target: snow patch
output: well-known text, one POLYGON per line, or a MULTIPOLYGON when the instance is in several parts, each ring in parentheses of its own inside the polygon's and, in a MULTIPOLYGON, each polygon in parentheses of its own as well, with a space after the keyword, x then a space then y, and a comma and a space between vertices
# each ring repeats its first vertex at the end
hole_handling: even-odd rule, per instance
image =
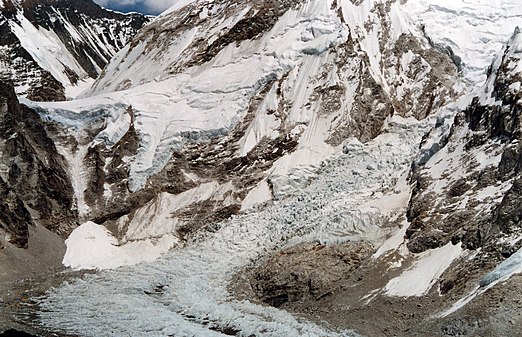
POLYGON ((387 254, 387 253, 399 250, 400 246, 404 243, 405 239, 406 232, 410 225, 410 222, 405 221, 402 227, 398 230, 381 245, 377 251, 372 257, 372 258, 376 259, 387 254))
POLYGON ((149 238, 161 237, 168 234, 174 235, 181 220, 172 215, 177 211, 199 202, 210 200, 215 201, 220 201, 223 206, 227 206, 224 195, 228 192, 233 191, 234 187, 229 183, 220 185, 216 182, 209 182, 201 184, 197 187, 179 194, 175 195, 165 192, 160 194, 154 199, 144 206, 136 211, 130 221, 123 219, 117 224, 121 227, 128 227, 123 241, 141 240, 149 238))
POLYGON ((156 240, 150 239, 148 240, 129 242, 123 245, 119 245, 118 241, 104 226, 98 225, 92 222, 87 222, 74 230, 65 242, 67 247, 66 253, 63 260, 63 264, 74 269, 110 269, 122 266, 135 264, 146 261, 153 261, 172 248, 177 241, 173 236, 168 235, 156 240))
POLYGON ((417 259, 412 266, 399 276, 389 281, 385 288, 385 293, 390 296, 406 297, 415 296, 421 296, 426 294, 432 287, 444 272, 452 263, 456 259, 462 254, 462 243, 454 245, 450 242, 444 246, 418 254, 417 259))
POLYGON ((258 205, 262 204, 271 200, 272 198, 272 193, 269 185, 266 179, 264 179, 254 188, 249 192, 243 201, 241 207, 241 211, 244 211, 253 208, 258 205))

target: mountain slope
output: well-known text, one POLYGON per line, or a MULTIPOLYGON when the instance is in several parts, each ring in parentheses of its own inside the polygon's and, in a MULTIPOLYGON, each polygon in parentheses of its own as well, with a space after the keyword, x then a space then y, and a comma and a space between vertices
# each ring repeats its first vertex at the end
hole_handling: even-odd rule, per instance
MULTIPOLYGON (((430 141, 429 135, 423 147, 424 154, 414 171, 417 182, 410 211, 410 217, 414 223, 408 236, 410 237, 410 250, 421 251, 427 248, 416 239, 415 230, 425 226, 433 228, 433 238, 422 231, 422 238, 431 249, 444 244, 449 240, 456 241, 463 240, 465 246, 474 249, 484 246, 503 230, 507 234, 516 229, 519 215, 516 209, 502 210, 512 204, 520 201, 513 195, 520 173, 520 88, 521 64, 520 43, 521 35, 518 29, 489 70, 489 77, 479 97, 475 97, 463 113, 459 113, 450 129, 441 133, 436 142, 430 141), (434 201, 432 196, 446 194, 446 198, 434 201), (439 228, 442 223, 448 228, 439 228), (514 217, 511 221, 506 217, 514 217)), ((444 125, 431 132, 436 134, 444 125)))
POLYGON ((63 157, 59 155, 53 142, 46 131, 46 124, 35 111, 19 104, 12 87, 0 81, 0 259, 0 277, 4 294, 9 293, 4 285, 29 277, 35 277, 46 271, 59 267, 65 250, 64 240, 78 224, 77 212, 74 207, 74 193, 66 169, 66 163, 63 157))
MULTIPOLYGON (((518 28, 491 65, 487 82, 457 103, 441 109, 435 128, 423 137, 421 149, 409 175, 412 191, 409 202, 401 206, 400 195, 377 190, 361 204, 351 209, 357 220, 350 218, 342 227, 326 216, 328 207, 319 207, 321 230, 308 237, 291 240, 289 245, 259 260, 254 267, 248 267, 237 273, 233 289, 241 298, 258 299, 270 305, 306 315, 313 320, 326 320, 336 326, 351 328, 370 336, 397 334, 402 336, 517 335, 522 325, 522 319, 518 310, 522 268, 520 264, 522 251, 520 182, 521 176, 521 113, 522 35, 518 28), (383 243, 375 242, 373 224, 379 223, 393 205, 398 206, 396 216, 389 217, 380 228, 402 222, 402 228, 383 243), (328 229, 346 230, 355 226, 347 241, 338 238, 332 242, 328 229), (361 232, 370 237, 360 241, 361 232), (368 248, 368 243, 374 243, 374 248, 368 248)), ((357 146, 350 146, 346 152, 356 160, 375 165, 367 156, 379 151, 375 144, 367 143, 362 154, 357 146)), ((332 188, 328 204, 334 203, 337 218, 346 219, 344 207, 336 205, 336 189, 332 188)), ((356 177, 368 184, 372 173, 359 170, 356 177)), ((349 197, 343 204, 356 201, 357 197, 349 197)), ((329 176, 325 173, 318 180, 329 176)))
POLYGON ((60 124, 78 126, 73 130, 64 127, 63 132, 77 139, 80 149, 64 143, 59 146, 66 157, 73 177, 84 177, 75 186, 81 217, 118 228, 122 243, 173 234, 181 241, 185 240, 206 222, 217 221, 236 213, 243 207, 242 202, 246 197, 250 207, 273 197, 280 198, 306 185, 319 163, 333 153, 340 152, 345 139, 355 137, 364 142, 373 139, 392 116, 424 118, 455 95, 453 87, 456 69, 448 56, 433 50, 396 3, 379 2, 355 5, 348 1, 336 2, 310 1, 302 4, 289 1, 274 2, 270 7, 264 2, 235 3, 202 1, 193 3, 160 17, 142 30, 132 43, 115 57, 94 88, 118 89, 120 80, 131 88, 62 104, 29 104, 60 124), (182 196, 193 196, 177 210, 173 221, 168 221, 171 212, 152 214, 149 210, 171 206, 182 196), (107 116, 104 124, 95 127, 90 123, 101 114, 107 116), (212 186, 212 193, 201 196, 204 186, 212 186), (181 50, 178 43, 189 35, 181 50), (132 64, 143 68, 143 72, 136 72, 132 64))
POLYGON ((464 81, 475 86, 480 87, 485 82, 487 75, 486 71, 494 57, 507 41, 515 26, 520 25, 520 17, 522 13, 522 7, 519 1, 515 0, 490 1, 486 0, 475 0, 471 1, 461 0, 450 1, 446 0, 419 0, 417 1, 408 1, 406 5, 408 12, 422 24, 423 30, 434 46, 439 49, 444 50, 454 58, 463 76, 464 81))
MULTIPOLYGON (((74 269, 105 269, 50 290, 38 303, 38 321, 28 323, 74 335, 97 336, 109 331, 118 335, 161 335, 358 336, 352 329, 370 336, 515 335, 522 327, 519 309, 520 269, 520 34, 517 30, 494 63, 483 88, 473 88, 479 81, 476 71, 489 52, 485 47, 478 63, 448 43, 446 30, 437 29, 448 12, 474 27, 483 19, 464 2, 447 3, 442 0, 422 2, 426 7, 390 0, 354 0, 260 1, 203 0, 182 1, 142 29, 111 61, 83 100, 44 103, 21 99, 27 110, 37 112, 47 137, 53 142, 52 155, 66 174, 68 219, 82 224, 66 239, 67 250, 63 262, 74 269), (420 14, 424 29, 406 14, 413 7, 420 14), (434 26, 425 23, 434 14, 434 26)), ((503 29, 513 19, 502 9, 477 11, 503 29)), ((493 46, 502 40, 502 33, 495 32, 493 46)), ((7 165, 3 170, 16 172, 16 165, 7 165)))
POLYGON ((2 187, 2 213, 1 228, 4 232, 1 238, 11 237, 6 241, 20 247, 27 247, 29 227, 39 225, 50 229, 65 236, 76 224, 76 215, 73 209, 73 191, 66 172, 64 158, 59 155, 47 132, 44 122, 36 112, 18 103, 13 89, 1 81, 2 116, 0 128, 1 132, 1 168, 0 183, 2 187))
POLYGON ((56 100, 64 100, 66 96, 74 96, 97 76, 116 52, 122 48, 149 19, 139 14, 122 14, 104 10, 90 0, 72 1, 61 0, 31 1, 16 1, 6 0, 0 9, 0 57, 3 61, 7 74, 14 82, 19 94, 27 95, 30 99, 47 101, 56 100))

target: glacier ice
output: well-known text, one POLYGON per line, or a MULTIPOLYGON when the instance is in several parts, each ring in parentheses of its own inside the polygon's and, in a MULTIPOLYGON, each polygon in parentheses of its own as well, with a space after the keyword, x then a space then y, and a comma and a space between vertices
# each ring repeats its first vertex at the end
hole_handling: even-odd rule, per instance
POLYGON ((481 287, 486 287, 490 285, 497 280, 504 279, 508 278, 514 274, 522 272, 522 248, 515 253, 496 267, 493 271, 489 273, 482 278, 479 283, 481 287))
POLYGON ((177 336, 220 336, 219 328, 229 327, 241 331, 241 335, 257 334, 267 336, 355 336, 351 331, 336 331, 300 320, 283 311, 233 299, 227 291, 227 285, 234 273, 265 254, 287 244, 294 244, 304 241, 317 240, 325 243, 364 239, 379 245, 389 232, 379 226, 390 215, 376 203, 381 197, 372 192, 384 188, 392 196, 395 192, 395 182, 408 171, 411 160, 417 151, 416 146, 428 123, 415 123, 394 117, 395 123, 386 133, 347 155, 341 154, 335 156, 320 168, 321 174, 305 189, 291 197, 273 202, 261 211, 236 216, 221 224, 218 232, 202 234, 183 248, 173 250, 154 262, 99 272, 65 284, 53 290, 42 300, 40 318, 43 325, 84 336, 113 335, 156 336, 173 334, 177 336), (382 170, 366 170, 369 163, 382 170), (163 286, 161 292, 153 291, 159 285, 163 286))

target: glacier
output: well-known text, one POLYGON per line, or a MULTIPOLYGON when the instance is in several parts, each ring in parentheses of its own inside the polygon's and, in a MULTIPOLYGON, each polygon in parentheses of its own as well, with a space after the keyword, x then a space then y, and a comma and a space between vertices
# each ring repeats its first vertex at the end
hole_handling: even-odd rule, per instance
POLYGON ((494 57, 507 41, 517 26, 521 25, 522 5, 519 0, 476 0, 472 1, 460 0, 417 0, 407 2, 406 7, 411 15, 418 18, 418 22, 422 25, 426 35, 431 39, 433 44, 441 48, 450 50, 457 58, 460 64, 462 75, 465 81, 475 87, 480 86, 486 81, 487 71, 494 57))
MULTIPOLYGON (((276 161, 267 178, 249 193, 242 206, 242 213, 213 226, 213 230, 200 234, 188 242, 170 241, 158 245, 162 252, 175 247, 154 261, 128 266, 133 261, 147 260, 119 252, 115 239, 92 223, 85 224, 71 238, 66 263, 76 268, 114 268, 68 282, 50 291, 40 302, 39 322, 46 327, 84 336, 114 335, 153 336, 164 335, 187 336, 223 336, 228 328, 240 335, 289 336, 358 336, 354 331, 340 331, 299 319, 284 311, 234 299, 226 288, 233 275, 268 253, 303 242, 336 243, 366 241, 379 248, 375 259, 401 247, 406 228, 387 228, 383 225, 404 215, 410 193, 406 176, 419 151, 418 146, 423 136, 437 121, 437 116, 422 121, 396 116, 388 118, 380 136, 363 144, 353 138, 336 147, 324 143, 330 125, 318 123, 304 107, 310 89, 306 85, 328 57, 325 52, 330 46, 344 43, 349 37, 347 27, 329 9, 330 2, 310 1, 302 12, 288 11, 268 35, 255 42, 249 41, 226 46, 211 63, 184 69, 174 75, 168 72, 172 59, 183 58, 183 51, 199 32, 189 30, 165 58, 161 69, 148 71, 153 63, 136 62, 146 46, 122 50, 105 71, 110 75, 100 78, 83 100, 61 103, 27 103, 51 113, 57 107, 71 115, 81 115, 111 105, 110 119, 127 128, 130 121, 125 115, 124 106, 133 106, 142 142, 141 147, 131 166, 130 188, 135 191, 143 187, 149 177, 161 170, 174 150, 194 140, 192 136, 184 139, 185 132, 195 132, 202 139, 226 134, 243 116, 248 102, 262 85, 291 73, 294 88, 287 88, 295 104, 288 119, 307 126, 294 132, 304 132, 304 141, 296 151, 276 161), (93 248, 105 253, 90 260, 74 251, 90 240, 93 248), (134 64, 146 64, 145 69, 131 76, 123 72, 112 78, 110 72, 121 66, 132 70, 134 64), (130 87, 118 86, 130 78, 130 87), (102 259, 111 258, 113 265, 102 259)), ((466 1, 423 0, 405 4, 424 26, 424 32, 438 48, 449 50, 460 58, 464 83, 456 84, 457 90, 472 91, 485 80, 487 67, 510 35, 521 14, 522 6, 515 1, 485 2, 473 7, 466 1), (477 32, 476 22, 487 22, 488 30, 477 32)), ((462 247, 450 245, 418 255, 413 267, 391 281, 382 291, 392 296, 419 296, 426 293, 451 263, 462 256, 462 247), (408 283, 424 273, 426 266, 442 258, 446 260, 416 288, 408 288, 408 283)), ((212 181, 179 196, 161 195, 159 202, 140 209, 125 243, 131 245, 134 239, 162 240, 175 226, 168 220, 170 211, 188 200, 200 200, 227 187, 212 181), (148 208, 159 207, 159 211, 151 215, 148 208)), ((379 67, 379 38, 375 29, 368 36, 360 32, 371 15, 368 1, 361 7, 345 0, 340 7, 343 17, 352 24, 350 33, 359 38, 370 62, 372 75, 391 93, 387 78, 379 67)), ((257 115, 241 142, 237 155, 244 156, 264 137, 272 137, 278 122, 267 112, 278 103, 269 93, 263 104, 264 114, 257 115)), ((396 3, 392 10, 392 40, 405 32, 414 31, 414 23, 396 3)), ((517 270, 520 257, 518 253, 486 278, 488 284, 517 270)), ((107 126, 102 140, 116 143, 126 130, 107 126)), ((452 107, 438 113, 448 126, 457 108, 452 107)), ((434 150, 428 155, 434 164, 445 153, 434 150)), ((194 2, 184 1, 170 10, 174 12, 194 2)), ((402 64, 410 65, 413 55, 403 55, 402 64)), ((242 17, 235 17, 225 25, 239 21, 242 17)))
POLYGON ((380 245, 390 232, 381 227, 382 223, 404 211, 407 201, 388 211, 377 201, 386 196, 396 196, 409 191, 409 185, 398 189, 396 183, 407 174, 411 160, 417 152, 416 145, 430 124, 394 117, 386 133, 364 146, 355 147, 347 154, 340 154, 327 161, 321 168, 321 174, 307 187, 291 198, 272 202, 263 209, 236 216, 220 225, 216 232, 204 234, 180 248, 174 249, 153 262, 98 272, 55 288, 42 300, 40 318, 43 325, 84 336, 98 336, 109 331, 114 335, 153 336, 173 334, 177 336, 223 336, 215 330, 228 327, 240 331, 241 335, 260 334, 264 336, 327 336, 356 336, 354 332, 332 330, 299 320, 283 311, 232 299, 226 287, 234 273, 265 254, 283 246, 314 240, 324 243, 364 240, 380 245), (366 170, 368 165, 380 166, 381 170, 366 170), (162 292, 153 293, 157 285, 162 285, 162 292), (385 191, 380 194, 373 194, 377 190, 385 191))

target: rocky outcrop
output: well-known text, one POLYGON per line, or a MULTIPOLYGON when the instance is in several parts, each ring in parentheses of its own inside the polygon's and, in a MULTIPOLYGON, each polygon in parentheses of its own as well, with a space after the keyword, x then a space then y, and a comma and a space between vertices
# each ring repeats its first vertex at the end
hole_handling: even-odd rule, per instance
POLYGON ((63 157, 59 155, 53 141, 48 137, 45 124, 35 111, 19 104, 12 86, 4 82, 0 82, 0 208, 0 230, 5 241, 20 247, 27 247, 30 226, 41 225, 65 238, 76 225, 77 214, 74 210, 74 195, 71 183, 65 169, 66 163, 63 157))
POLYGON ((36 336, 22 331, 19 331, 14 329, 10 329, 5 331, 0 334, 1 337, 34 337, 36 336))
POLYGON ((33 0, 16 1, 6 0, 0 11, 0 57, 9 71, 17 92, 33 100, 42 101, 52 101, 65 100, 66 96, 64 87, 76 86, 80 80, 95 79, 114 54, 124 46, 144 24, 148 22, 149 18, 137 13, 123 14, 105 10, 90 0, 73 1, 61 0, 31 1, 33 0))
MULTIPOLYGON (((412 252, 419 252, 444 245, 449 241, 456 242, 462 241, 465 248, 474 249, 490 245, 495 246, 499 237, 508 236, 521 229, 521 201, 519 192, 521 165, 521 127, 520 116, 522 111, 520 83, 522 79, 521 64, 521 55, 518 44, 522 37, 518 28, 509 43, 490 68, 488 81, 484 87, 482 96, 474 97, 468 108, 458 113, 448 133, 436 140, 425 138, 424 153, 428 153, 431 158, 425 159, 413 166, 412 179, 415 185, 408 213, 411 224, 406 236, 409 240, 408 246, 412 252)), ((440 124, 439 129, 446 127, 440 124)))
POLYGON ((57 80, 47 71, 43 70, 41 73, 41 78, 39 82, 37 81, 33 83, 27 92, 27 98, 34 101, 65 101, 66 99, 64 85, 57 80))
POLYGON ((347 243, 339 245, 323 245, 316 243, 304 243, 278 252, 263 261, 260 267, 248 272, 248 281, 255 297, 271 306, 280 307, 286 303, 317 301, 329 296, 333 296, 336 291, 340 281, 347 279, 349 275, 356 273, 356 270, 369 255, 372 251, 371 245, 364 243, 347 243))

